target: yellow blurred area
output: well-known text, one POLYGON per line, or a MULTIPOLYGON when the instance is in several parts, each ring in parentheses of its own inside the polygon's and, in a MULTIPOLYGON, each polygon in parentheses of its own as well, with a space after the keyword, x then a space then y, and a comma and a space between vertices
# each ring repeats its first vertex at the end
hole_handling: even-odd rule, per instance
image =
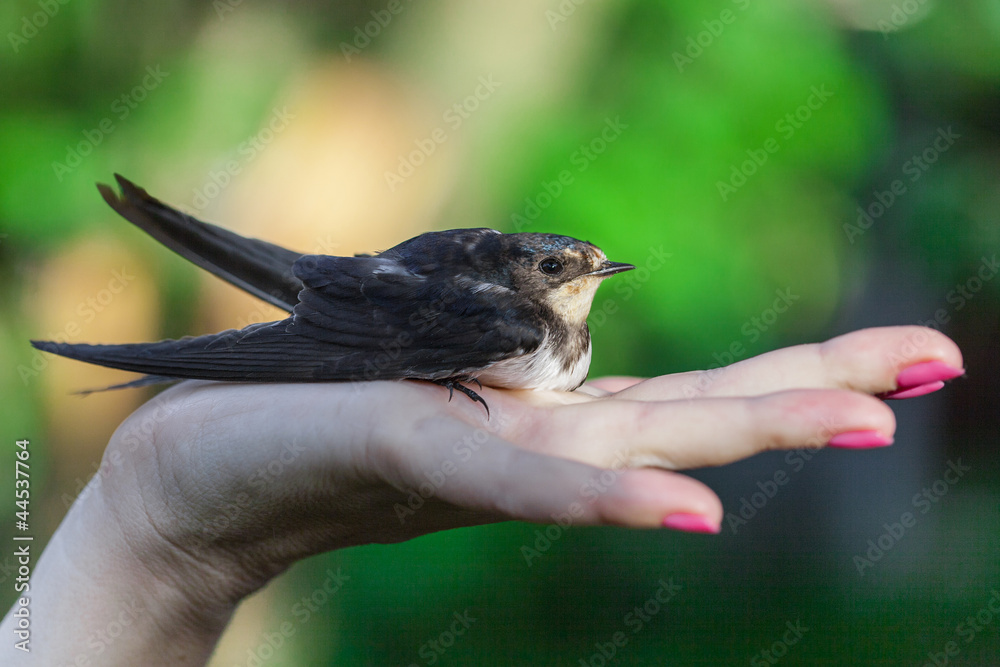
MULTIPOLYGON (((160 326, 159 292, 149 272, 132 250, 112 238, 86 237, 71 244, 47 259, 41 268, 31 298, 35 320, 32 329, 40 339, 82 343, 122 343, 157 339, 160 326)), ((121 421, 145 400, 147 392, 131 390, 100 392, 82 396, 75 392, 109 386, 134 379, 133 374, 47 355, 36 351, 32 358, 29 382, 41 382, 44 414, 49 415, 48 432, 53 448, 53 473, 58 486, 76 494, 94 472, 110 435, 121 421)), ((56 523, 66 510, 65 503, 56 502, 47 518, 56 523)))
MULTIPOLYGON (((426 101, 414 97, 385 72, 374 66, 349 66, 331 61, 307 74, 272 106, 276 110, 261 127, 261 141, 271 136, 273 121, 273 140, 236 176, 212 212, 218 223, 249 236, 265 239, 302 252, 343 255, 386 249, 435 225, 456 181, 457 144, 445 142, 390 198, 385 181, 372 175, 395 170, 400 156, 413 150, 413 137, 425 134, 434 126, 426 101)), ((200 321, 205 331, 283 318, 281 311, 213 278, 209 278, 200 321)))

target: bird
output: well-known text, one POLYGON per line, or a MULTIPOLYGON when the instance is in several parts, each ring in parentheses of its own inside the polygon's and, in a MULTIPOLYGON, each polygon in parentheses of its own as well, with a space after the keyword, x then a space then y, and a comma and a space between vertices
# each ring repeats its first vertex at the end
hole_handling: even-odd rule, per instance
POLYGON ((205 335, 141 343, 92 344, 31 340, 38 350, 98 365, 147 374, 145 378, 107 388, 114 389, 187 379, 260 383, 394 380, 425 380, 448 387, 450 400, 456 388, 489 411, 489 405, 467 384, 513 389, 572 391, 584 384, 593 354, 587 318, 598 286, 609 276, 636 268, 631 264, 609 261, 602 250, 590 242, 550 233, 505 233, 489 228, 465 228, 423 233, 381 252, 348 257, 300 253, 201 221, 162 202, 117 173, 120 194, 102 183, 97 188, 111 209, 168 248, 203 269, 290 314, 288 318, 205 335))

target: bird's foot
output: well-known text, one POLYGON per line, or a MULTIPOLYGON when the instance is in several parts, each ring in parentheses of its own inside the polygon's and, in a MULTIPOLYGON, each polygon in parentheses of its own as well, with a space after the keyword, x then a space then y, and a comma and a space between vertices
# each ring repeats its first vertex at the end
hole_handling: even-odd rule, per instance
MULTIPOLYGON (((475 402, 481 403, 484 407, 489 419, 490 413, 488 405, 482 397, 473 390, 461 384, 458 380, 452 379, 445 379, 443 380, 433 380, 433 382, 449 389, 449 402, 450 402, 456 389, 468 397, 475 402)), ((468 382, 475 382, 482 390, 482 385, 477 378, 469 378, 468 382)))

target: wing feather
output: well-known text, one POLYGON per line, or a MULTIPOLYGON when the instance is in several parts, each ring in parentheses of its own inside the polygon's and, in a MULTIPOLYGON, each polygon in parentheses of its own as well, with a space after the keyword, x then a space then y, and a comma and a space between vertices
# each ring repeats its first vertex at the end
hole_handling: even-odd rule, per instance
POLYGON ((286 311, 291 311, 302 286, 293 276, 291 267, 301 254, 261 240, 244 237, 223 228, 200 221, 177 210, 152 197, 144 190, 116 173, 121 192, 121 197, 106 185, 98 185, 98 189, 106 201, 115 211, 167 247, 191 262, 238 287, 286 311))
POLYGON ((210 335, 149 343, 114 345, 86 345, 33 341, 34 347, 64 356, 120 369, 168 377, 257 382, 398 379, 440 379, 471 376, 497 361, 533 351, 541 344, 542 328, 535 315, 493 295, 460 290, 454 282, 398 269, 394 260, 377 257, 341 257, 306 255, 295 262, 291 270, 303 286, 290 318, 210 335))

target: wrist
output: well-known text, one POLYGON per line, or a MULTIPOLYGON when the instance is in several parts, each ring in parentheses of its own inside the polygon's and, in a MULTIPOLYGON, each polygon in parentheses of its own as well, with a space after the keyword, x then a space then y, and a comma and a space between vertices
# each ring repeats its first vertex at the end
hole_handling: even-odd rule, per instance
MULTIPOLYGON (((204 665, 234 609, 234 603, 213 597, 204 568, 157 537, 153 525, 142 531, 119 519, 124 505, 141 506, 139 502, 111 504, 97 477, 85 488, 50 541, 34 569, 27 594, 33 623, 30 653, 17 652, 9 641, 0 646, 0 663, 15 664, 59 665, 68 664, 137 665, 204 665)), ((8 616, 0 630, 0 636, 10 637, 13 619, 8 616)))
POLYGON ((159 528, 145 497, 124 503, 107 491, 105 485, 97 484, 81 511, 80 523, 88 527, 87 536, 101 536, 89 543, 89 550, 101 562, 94 565, 97 569, 104 563, 105 575, 114 578, 113 588, 135 591, 149 615, 166 634, 192 637, 206 633, 221 633, 239 600, 226 594, 232 587, 223 572, 214 570, 194 549, 187 549, 172 537, 169 528, 159 528))

